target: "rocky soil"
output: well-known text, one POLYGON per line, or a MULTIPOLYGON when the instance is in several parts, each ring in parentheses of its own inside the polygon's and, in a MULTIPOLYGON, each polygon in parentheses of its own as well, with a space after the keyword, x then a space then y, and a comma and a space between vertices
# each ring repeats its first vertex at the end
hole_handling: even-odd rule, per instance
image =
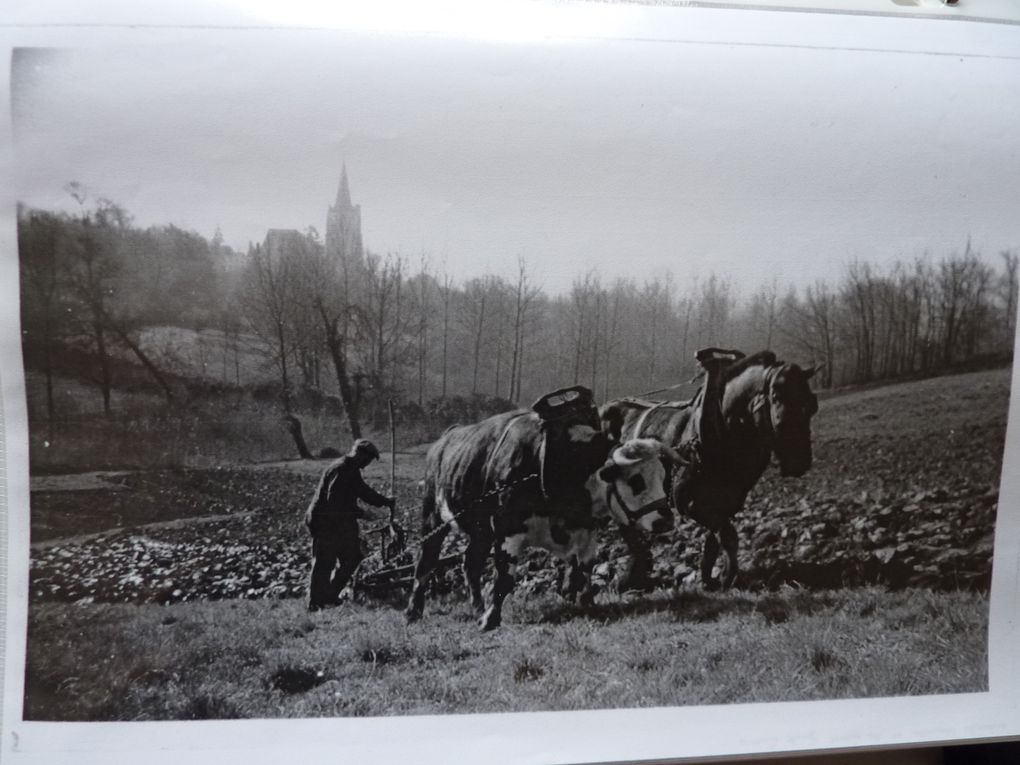
MULTIPOLYGON (((804 479, 782 479, 770 469, 737 520, 741 544, 741 588, 762 589, 792 582, 811 589, 878 583, 894 587, 920 586, 937 589, 988 588, 1010 381, 1009 370, 995 370, 842 393, 824 399, 815 422, 815 465, 804 479)), ((41 485, 32 494, 31 601, 172 602, 206 599, 296 597, 302 593, 309 560, 308 539, 300 520, 322 466, 277 466, 110 474, 82 483, 83 489, 41 485)), ((655 546, 656 576, 666 587, 695 583, 702 533, 685 521, 655 546)), ((558 572, 542 553, 535 553, 521 569, 522 590, 543 590, 553 585, 558 572)), ((621 542, 608 530, 596 571, 599 582, 608 583, 626 552, 621 542)), ((400 507, 417 507, 415 481, 398 478, 400 507)))

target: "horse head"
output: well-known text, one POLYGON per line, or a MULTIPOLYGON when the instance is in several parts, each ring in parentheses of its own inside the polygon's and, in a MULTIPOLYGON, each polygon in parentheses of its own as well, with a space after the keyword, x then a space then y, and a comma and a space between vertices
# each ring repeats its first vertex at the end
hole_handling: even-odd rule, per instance
POLYGON ((731 404, 746 405, 757 431, 768 440, 778 460, 781 476, 802 477, 812 465, 811 419, 818 410, 817 396, 811 390, 809 381, 816 369, 805 370, 796 364, 779 361, 772 352, 766 351, 738 362, 730 371, 725 397, 731 404))
POLYGON ((773 448, 779 462, 781 476, 800 477, 810 469, 812 462, 811 419, 818 410, 817 398, 810 388, 809 380, 814 373, 814 369, 805 370, 796 364, 781 363, 766 370, 765 376, 768 418, 773 436, 773 448))

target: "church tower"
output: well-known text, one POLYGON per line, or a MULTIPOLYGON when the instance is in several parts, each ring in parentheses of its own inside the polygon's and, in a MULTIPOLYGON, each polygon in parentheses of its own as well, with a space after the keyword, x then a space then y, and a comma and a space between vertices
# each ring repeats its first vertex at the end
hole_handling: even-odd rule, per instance
POLYGON ((325 242, 326 256, 341 259, 350 259, 360 263, 364 256, 361 229, 360 205, 352 205, 345 163, 344 164, 335 204, 328 209, 326 225, 325 242))

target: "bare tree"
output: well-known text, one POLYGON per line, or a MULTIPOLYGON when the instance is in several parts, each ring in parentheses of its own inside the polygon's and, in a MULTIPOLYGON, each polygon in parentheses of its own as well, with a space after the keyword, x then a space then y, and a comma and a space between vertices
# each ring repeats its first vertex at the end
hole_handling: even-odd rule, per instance
POLYGON ((603 367, 603 399, 608 400, 610 396, 614 355, 618 352, 620 345, 619 333, 621 324, 624 320, 624 304, 630 284, 619 278, 614 284, 611 293, 607 295, 605 341, 603 345, 604 360, 603 367))
POLYGON ((824 281, 819 281, 806 289, 803 302, 798 300, 796 294, 791 291, 783 301, 783 314, 786 318, 782 325, 782 332, 793 339, 811 358, 812 362, 816 363, 820 360, 822 364, 821 387, 832 387, 834 379, 837 324, 837 298, 824 281))
POLYGON ((368 363, 368 373, 374 387, 378 390, 397 387, 398 366, 401 360, 406 318, 402 311, 404 268, 403 259, 398 255, 391 254, 384 258, 369 252, 365 259, 366 266, 364 298, 361 302, 359 337, 363 342, 368 363))
POLYGON ((448 357, 450 330, 450 314, 453 282, 449 274, 444 272, 441 293, 443 310, 442 360, 442 370, 441 374, 442 380, 441 395, 444 400, 448 393, 448 357))
POLYGON ((526 335, 529 325, 530 313, 535 300, 540 294, 540 289, 529 283, 526 261, 523 257, 518 257, 518 277, 514 293, 514 298, 512 328, 512 351, 508 393, 507 398, 512 401, 520 400, 521 392, 521 384, 523 365, 523 357, 526 335))
POLYGON ((292 406, 290 373, 291 341, 290 323, 296 299, 296 272, 300 264, 293 249, 285 245, 278 248, 271 246, 273 241, 268 236, 265 245, 256 244, 250 249, 241 289, 241 306, 250 330, 262 341, 263 349, 279 372, 281 388, 281 403, 286 413, 290 415, 292 406))
POLYGON ((596 272, 590 270, 582 277, 575 278, 571 289, 569 306, 573 343, 573 381, 575 385, 581 383, 581 373, 586 355, 592 343, 593 332, 592 323, 594 318, 593 311, 596 296, 600 287, 600 281, 596 272))
POLYGON ((1016 325, 1018 282, 1018 266, 1020 266, 1020 255, 1011 251, 1003 251, 999 254, 1003 262, 1003 272, 1000 278, 999 285, 1000 296, 1004 304, 1003 341, 1003 346, 1007 352, 1012 352, 1016 325))
POLYGON ((424 407, 426 398, 427 376, 427 367, 429 347, 429 329, 431 308, 430 289, 431 281, 428 271, 428 261, 424 253, 421 257, 416 295, 417 305, 416 350, 417 372, 417 397, 419 407, 424 407))
POLYGON ((464 290, 465 306, 465 312, 462 321, 465 329, 470 333, 472 340, 473 367, 471 393, 477 395, 478 389, 481 355, 481 351, 487 326, 487 312, 489 308, 490 288, 491 278, 484 279, 474 279, 467 283, 464 290))
POLYGON ((37 212, 27 213, 18 205, 18 248, 20 256, 20 272, 23 298, 21 302, 23 331, 26 348, 37 343, 41 351, 46 393, 47 431, 50 443, 54 440, 55 413, 54 390, 54 358, 59 337, 63 334, 63 316, 67 310, 61 282, 65 266, 61 257, 62 224, 53 214, 37 212))

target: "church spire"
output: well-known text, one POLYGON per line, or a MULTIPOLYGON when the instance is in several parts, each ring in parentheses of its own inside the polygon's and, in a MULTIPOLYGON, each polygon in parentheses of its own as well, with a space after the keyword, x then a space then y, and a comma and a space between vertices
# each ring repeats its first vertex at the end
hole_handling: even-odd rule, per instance
POLYGON ((345 162, 342 167, 342 173, 336 201, 336 205, 337 209, 348 209, 352 206, 351 199, 345 162))
POLYGON ((360 205, 352 204, 346 166, 344 162, 335 205, 328 208, 326 225, 325 250, 327 255, 348 262, 360 262, 364 256, 361 229, 361 216, 360 205))

